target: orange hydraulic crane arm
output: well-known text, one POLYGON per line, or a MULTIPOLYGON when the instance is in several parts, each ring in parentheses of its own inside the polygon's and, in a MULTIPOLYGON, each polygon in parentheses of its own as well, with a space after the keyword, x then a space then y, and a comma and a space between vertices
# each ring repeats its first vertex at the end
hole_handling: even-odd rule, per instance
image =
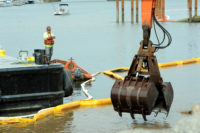
POLYGON ((163 49, 169 46, 172 40, 170 35, 168 31, 163 27, 158 22, 155 16, 155 12, 156 0, 141 0, 142 12, 142 19, 143 39, 140 43, 140 47, 137 54, 134 57, 128 73, 124 80, 116 80, 112 88, 111 94, 111 98, 114 110, 118 112, 120 116, 122 116, 122 112, 126 112, 130 113, 131 117, 135 120, 134 114, 142 114, 144 120, 146 121, 146 115, 150 115, 153 110, 158 108, 157 113, 163 109, 168 113, 170 109, 173 99, 173 90, 172 86, 170 82, 163 82, 159 69, 156 57, 153 53, 159 49, 163 49), (152 23, 154 24, 154 28, 156 36, 157 36, 158 44, 154 44, 154 43, 150 41, 150 32, 151 34, 152 23), (163 32, 163 38, 162 42, 159 41, 155 27, 155 23, 163 32), (165 34, 168 38, 168 44, 164 46, 162 45, 165 40, 165 34))
POLYGON ((156 4, 156 0, 141 0, 142 15, 142 25, 146 25, 150 28, 152 28, 152 24, 153 12, 154 7, 155 9, 156 4))
POLYGON ((143 33, 143 37, 144 45, 148 45, 149 40, 150 36, 150 32, 152 27, 153 14, 153 10, 155 9, 156 4, 156 0, 141 0, 142 16, 142 23, 143 33))

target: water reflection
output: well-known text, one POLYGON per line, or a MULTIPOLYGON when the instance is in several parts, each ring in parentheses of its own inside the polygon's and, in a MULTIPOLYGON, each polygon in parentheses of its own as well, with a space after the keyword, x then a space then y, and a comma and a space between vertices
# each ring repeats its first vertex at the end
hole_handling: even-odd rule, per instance
POLYGON ((56 133, 60 132, 60 133, 64 132, 67 133, 71 133, 72 127, 73 129, 72 123, 74 118, 73 113, 74 115, 73 111, 68 111, 70 112, 61 112, 57 114, 50 116, 47 118, 37 121, 33 123, 17 124, 5 125, 1 125, 0 128, 0 132, 3 133, 56 133))
MULTIPOLYGON (((85 82, 86 81, 74 81, 73 86, 74 89, 77 90, 81 90, 81 84, 85 82)), ((85 85, 88 87, 92 87, 92 83, 90 82, 85 85)))
POLYGON ((136 120, 135 122, 134 120, 133 125, 134 130, 136 128, 151 129, 163 129, 170 128, 170 127, 169 123, 161 121, 147 121, 143 123, 138 123, 136 120))
MULTIPOLYGON (((81 96, 83 94, 81 84, 86 81, 74 81, 73 86, 74 91, 74 95, 79 96, 81 96)), ((85 88, 91 88, 92 87, 92 83, 90 82, 86 84, 85 83, 85 88)))
POLYGON ((81 89, 81 83, 83 82, 75 82, 73 83, 73 87, 74 91, 73 94, 77 96, 81 96, 81 92, 82 94, 81 89))

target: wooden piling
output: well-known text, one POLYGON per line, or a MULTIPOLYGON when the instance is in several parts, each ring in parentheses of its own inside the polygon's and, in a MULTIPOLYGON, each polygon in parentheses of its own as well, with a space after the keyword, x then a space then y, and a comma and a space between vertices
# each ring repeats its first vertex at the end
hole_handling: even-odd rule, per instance
POLYGON ((121 0, 121 4, 122 12, 122 23, 124 23, 124 0, 121 0))
POLYGON ((192 22, 192 0, 189 0, 188 6, 189 8, 189 22, 192 22))
POLYGON ((136 21, 138 24, 138 19, 139 15, 138 17, 138 12, 139 8, 138 10, 139 4, 138 0, 136 0, 136 21))
POLYGON ((162 20, 165 21, 165 0, 162 0, 162 20))
POLYGON ((156 2, 155 12, 155 16, 158 16, 158 0, 156 2))
POLYGON ((196 0, 195 0, 195 16, 197 16, 197 10, 198 6, 197 8, 198 1, 196 0))
POLYGON ((116 22, 119 23, 119 0, 116 0, 116 22))
POLYGON ((134 0, 131 0, 131 22, 133 25, 134 19, 134 0))
POLYGON ((162 10, 161 8, 162 4, 161 6, 161 0, 158 0, 158 19, 161 19, 162 17, 162 12, 161 14, 162 10))

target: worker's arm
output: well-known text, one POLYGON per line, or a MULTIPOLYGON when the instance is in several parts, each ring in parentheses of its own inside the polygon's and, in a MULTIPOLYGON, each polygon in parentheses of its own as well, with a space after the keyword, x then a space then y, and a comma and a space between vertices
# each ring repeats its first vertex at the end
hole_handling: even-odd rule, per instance
POLYGON ((52 33, 50 37, 50 38, 55 39, 55 37, 52 33))
POLYGON ((49 35, 46 33, 45 32, 43 36, 44 40, 51 39, 55 39, 54 33, 53 35, 52 33, 49 35))

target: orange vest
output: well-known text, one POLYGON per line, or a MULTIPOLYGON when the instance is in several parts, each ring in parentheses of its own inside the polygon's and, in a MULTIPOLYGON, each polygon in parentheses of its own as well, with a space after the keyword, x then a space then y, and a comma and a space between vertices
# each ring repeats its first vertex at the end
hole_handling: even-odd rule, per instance
POLYGON ((46 38, 51 37, 52 37, 53 34, 50 33, 50 34, 46 32, 45 31, 44 38, 44 44, 47 45, 54 45, 54 41, 53 38, 49 39, 46 38))
POLYGON ((54 45, 54 40, 52 39, 46 39, 45 41, 44 39, 44 44, 47 45, 54 45))

